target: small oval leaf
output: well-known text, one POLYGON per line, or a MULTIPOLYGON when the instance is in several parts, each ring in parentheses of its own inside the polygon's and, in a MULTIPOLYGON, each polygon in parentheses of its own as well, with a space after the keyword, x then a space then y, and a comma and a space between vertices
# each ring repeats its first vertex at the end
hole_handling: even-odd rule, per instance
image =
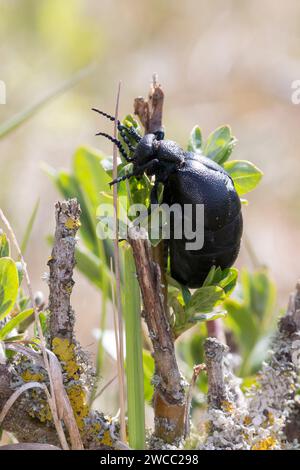
POLYGON ((204 155, 213 160, 221 166, 229 157, 232 152, 233 148, 237 141, 234 136, 232 136, 230 126, 221 126, 211 133, 208 138, 204 148, 204 155))
POLYGON ((197 124, 192 130, 190 136, 188 144, 188 151, 198 153, 202 153, 202 135, 200 127, 197 124))
POLYGON ((263 172, 251 162, 244 160, 232 160, 232 161, 224 163, 224 168, 227 172, 232 178, 237 192, 239 196, 241 196, 253 190, 259 183, 263 175, 263 172))
POLYGON ((16 301, 17 297, 19 284, 18 281, 18 271, 15 262, 11 258, 5 257, 0 259, 0 320, 10 313, 16 301))

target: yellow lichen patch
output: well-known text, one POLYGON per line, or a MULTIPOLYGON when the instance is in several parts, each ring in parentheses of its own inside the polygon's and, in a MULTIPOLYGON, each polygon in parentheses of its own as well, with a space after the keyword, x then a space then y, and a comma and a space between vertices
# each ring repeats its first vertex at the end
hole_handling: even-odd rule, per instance
POLYGON ((272 412, 268 411, 266 415, 266 417, 262 425, 265 428, 269 427, 267 426, 271 426, 273 425, 275 420, 274 416, 272 412))
POLYGON ((101 439, 101 444, 107 446, 112 447, 113 445, 113 443, 109 430, 106 430, 104 433, 102 438, 101 439))
POLYGON ((224 411, 228 413, 232 413, 234 411, 234 407, 233 403, 232 403, 228 401, 223 401, 222 403, 222 407, 224 411))
POLYGON ((205 431, 208 435, 210 434, 212 430, 212 426, 210 421, 206 421, 204 424, 204 427, 205 431))
POLYGON ((70 230, 77 229, 82 225, 78 219, 74 219, 70 217, 66 220, 65 225, 65 227, 70 230))
POLYGON ((31 417, 36 418, 41 422, 43 423, 47 421, 52 421, 52 416, 50 408, 47 402, 43 400, 39 403, 39 408, 35 410, 32 409, 28 411, 28 413, 31 417))
POLYGON ((270 450, 274 448, 277 442, 277 441, 274 437, 270 436, 269 437, 258 442, 251 447, 251 450, 270 450))
POLYGON ((56 337, 52 342, 52 348, 54 353, 56 354, 60 361, 64 363, 63 366, 64 369, 67 374, 68 378, 76 380, 80 379, 79 378, 80 366, 77 364, 74 349, 75 346, 69 340, 56 337))
POLYGON ((89 408, 86 402, 86 395, 84 389, 79 385, 73 385, 67 389, 67 393, 71 404, 78 427, 81 431, 84 427, 84 418, 88 416, 89 412, 89 408))
POLYGON ((269 424, 272 426, 274 424, 275 420, 275 418, 272 412, 269 411, 267 416, 269 424))
POLYGON ((249 426, 252 422, 252 420, 250 416, 246 416, 243 421, 243 423, 245 426, 249 426))
POLYGON ((30 372, 30 370, 26 369, 21 375, 22 379, 26 382, 40 382, 44 380, 44 376, 40 373, 34 373, 30 372))
POLYGON ((99 422, 96 422, 92 424, 92 429, 93 433, 98 434, 99 434, 100 430, 101 430, 101 426, 99 422))

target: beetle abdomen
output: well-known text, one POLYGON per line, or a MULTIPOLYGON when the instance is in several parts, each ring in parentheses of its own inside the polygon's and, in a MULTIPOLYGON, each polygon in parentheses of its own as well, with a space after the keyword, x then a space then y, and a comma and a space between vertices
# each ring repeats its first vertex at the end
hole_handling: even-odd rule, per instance
POLYGON ((240 247, 240 237, 231 238, 232 233, 230 227, 234 226, 234 232, 242 233, 242 218, 240 213, 236 218, 233 224, 224 227, 220 232, 223 232, 226 239, 216 237, 214 243, 207 241, 207 233, 205 230, 204 239, 204 247, 200 250, 186 250, 185 247, 186 240, 179 240, 171 239, 169 243, 171 275, 175 279, 182 284, 192 288, 201 287, 212 266, 220 267, 224 269, 232 266, 238 255, 240 247), (217 243, 217 240, 221 240, 221 243, 217 243), (236 243, 232 243, 235 239, 236 243))
MULTIPOLYGON (((179 282, 191 288, 200 287, 212 266, 219 266, 223 269, 230 267, 236 259, 239 252, 243 223, 242 219, 240 199, 234 187, 232 180, 222 167, 204 157, 200 157, 188 154, 184 166, 171 175, 165 185, 164 200, 168 205, 179 204, 184 211, 184 204, 192 204, 194 210, 196 204, 204 204, 204 246, 199 250, 186 250, 186 242, 192 242, 184 238, 176 240, 173 236, 173 229, 171 225, 171 238, 169 243, 171 266, 171 275, 179 282)), ((196 221, 192 220, 193 230, 197 227, 196 221)), ((196 211, 192 210, 192 217, 194 220, 196 211)))

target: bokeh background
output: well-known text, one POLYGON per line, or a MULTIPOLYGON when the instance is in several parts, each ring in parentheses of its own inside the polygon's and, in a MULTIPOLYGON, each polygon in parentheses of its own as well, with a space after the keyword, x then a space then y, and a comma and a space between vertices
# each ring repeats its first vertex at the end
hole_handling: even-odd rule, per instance
MULTIPOLYGON (((244 208, 245 233, 260 264, 267 265, 278 287, 278 306, 283 306, 299 275, 300 195, 299 175, 300 121, 300 107, 292 103, 292 82, 300 77, 300 3, 296 0, 281 2, 253 0, 249 2, 234 0, 187 0, 183 1, 165 0, 140 1, 134 0, 0 0, 0 79, 7 84, 7 105, 0 105, 0 124, 36 102, 91 64, 96 64, 74 87, 54 99, 26 123, 1 141, 0 166, 0 204, 20 238, 36 201, 40 199, 39 210, 26 256, 34 288, 47 294, 47 284, 42 280, 50 250, 45 238, 54 228, 54 204, 58 196, 41 164, 68 168, 75 149, 84 143, 112 153, 110 144, 93 136, 97 130, 111 131, 111 124, 90 112, 92 105, 113 113, 118 81, 122 81, 120 112, 124 115, 132 111, 134 97, 147 94, 153 72, 157 72, 166 94, 164 119, 167 136, 185 146, 192 126, 199 124, 206 136, 219 125, 229 123, 239 142, 234 152, 234 158, 250 160, 263 170, 265 175, 261 184, 249 198, 249 206, 244 208)), ((91 330, 99 325, 100 295, 77 273, 73 301, 77 316, 77 331, 82 344, 94 356, 96 342, 91 330)), ((237 265, 252 268, 253 260, 243 244, 237 265)))

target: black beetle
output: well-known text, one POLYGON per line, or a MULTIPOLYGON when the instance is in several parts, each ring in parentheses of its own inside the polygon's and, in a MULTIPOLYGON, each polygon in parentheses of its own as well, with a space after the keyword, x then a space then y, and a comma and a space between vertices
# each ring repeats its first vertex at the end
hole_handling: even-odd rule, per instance
MULTIPOLYGON (((157 189, 160 182, 164 185, 163 202, 169 205, 178 204, 182 207, 185 203, 194 206, 204 204, 204 246, 199 250, 186 250, 186 238, 176 239, 171 236, 168 242, 170 257, 171 276, 185 286, 192 288, 201 287, 212 266, 218 266, 222 269, 232 266, 238 255, 242 233, 243 223, 240 199, 236 191, 231 177, 222 167, 210 159, 195 153, 185 151, 175 142, 168 140, 163 140, 164 134, 162 130, 141 137, 133 128, 129 130, 118 121, 118 129, 124 141, 134 153, 132 158, 128 157, 124 148, 120 142, 107 134, 101 133, 97 134, 108 138, 117 145, 121 153, 127 161, 133 162, 133 171, 129 174, 115 179, 111 184, 117 183, 133 176, 139 177, 144 173, 150 176, 155 176, 155 181, 151 194, 151 204, 157 204, 157 189), (130 134, 137 143, 136 147, 132 146, 125 132, 130 134)), ((111 120, 115 118, 99 110, 93 109, 111 120)))

